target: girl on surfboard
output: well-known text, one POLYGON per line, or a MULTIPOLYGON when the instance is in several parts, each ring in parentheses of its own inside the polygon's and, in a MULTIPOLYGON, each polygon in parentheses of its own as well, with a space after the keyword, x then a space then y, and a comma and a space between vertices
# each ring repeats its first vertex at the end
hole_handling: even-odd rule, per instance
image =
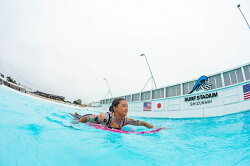
POLYGON ((78 122, 87 123, 85 122, 100 124, 103 126, 110 128, 116 129, 120 129, 124 126, 127 125, 144 126, 148 128, 154 128, 154 126, 148 123, 143 121, 135 120, 131 118, 125 117, 127 116, 128 108, 128 104, 126 100, 122 98, 117 98, 115 99, 114 99, 109 109, 110 112, 104 113, 102 113, 98 115, 89 114, 85 115, 82 116, 77 113, 76 113, 73 115, 78 122))

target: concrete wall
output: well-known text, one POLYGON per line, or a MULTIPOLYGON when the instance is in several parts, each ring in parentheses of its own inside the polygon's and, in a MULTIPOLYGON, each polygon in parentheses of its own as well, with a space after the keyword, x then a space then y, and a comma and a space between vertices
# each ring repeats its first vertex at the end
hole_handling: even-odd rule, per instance
MULTIPOLYGON (((220 116, 233 113, 250 110, 250 99, 245 100, 243 92, 243 85, 250 84, 250 80, 245 82, 239 83, 234 85, 215 90, 205 91, 188 95, 162 99, 144 101, 134 102, 129 102, 129 109, 128 116, 148 117, 163 118, 180 118, 203 117, 209 117, 220 116), (151 105, 150 111, 144 111, 144 104, 146 107, 147 104, 151 105)), ((105 103, 99 110, 101 112, 107 112, 110 105, 105 103)))

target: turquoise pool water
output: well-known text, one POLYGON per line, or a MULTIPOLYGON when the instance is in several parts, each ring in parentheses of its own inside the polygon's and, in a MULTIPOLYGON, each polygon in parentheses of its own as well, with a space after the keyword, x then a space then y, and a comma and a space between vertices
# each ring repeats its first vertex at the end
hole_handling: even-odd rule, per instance
MULTIPOLYGON (((0 166, 7 166, 86 166, 90 165, 97 166, 102 165, 115 166, 131 166, 136 165, 143 166, 166 165, 181 166, 185 165, 200 166, 204 165, 209 166, 233 166, 235 165, 246 166, 250 165, 250 111, 221 117, 211 118, 179 119, 150 119, 138 118, 151 123, 157 126, 171 127, 172 129, 149 135, 123 134, 100 130, 88 126, 84 124, 76 124, 72 122, 72 118, 67 113, 76 111, 83 114, 90 113, 90 111, 67 107, 59 105, 24 95, 4 87, 0 86, 0 166)), ((141 130, 144 128, 131 126, 132 129, 141 130)))

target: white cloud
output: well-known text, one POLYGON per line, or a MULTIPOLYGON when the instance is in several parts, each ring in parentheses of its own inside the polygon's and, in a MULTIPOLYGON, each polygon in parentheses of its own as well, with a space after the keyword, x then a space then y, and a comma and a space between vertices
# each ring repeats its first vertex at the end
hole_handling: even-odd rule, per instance
POLYGON ((204 74, 208 75, 217 72, 249 62, 250 44, 250 32, 244 20, 236 7, 237 3, 241 3, 241 8, 250 22, 250 1, 242 0, 237 2, 225 0, 218 1, 214 0, 197 1, 199 0, 179 1, 122 0, 88 1, 49 0, 31 1, 2 0, 0 4, 0 70, 16 79, 20 82, 34 89, 65 96, 70 100, 80 98, 86 102, 96 101, 104 97, 108 90, 104 77, 108 78, 113 95, 119 96, 137 92, 142 89, 150 75, 144 58, 139 56, 142 53, 146 54, 156 80, 157 86, 161 87, 196 78, 204 74))

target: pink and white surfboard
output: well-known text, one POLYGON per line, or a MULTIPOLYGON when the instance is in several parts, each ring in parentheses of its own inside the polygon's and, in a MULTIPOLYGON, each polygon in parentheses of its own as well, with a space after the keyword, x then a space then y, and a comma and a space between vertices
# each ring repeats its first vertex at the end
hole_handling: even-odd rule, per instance
POLYGON ((159 128, 154 130, 146 131, 127 131, 120 129, 113 129, 103 126, 99 124, 91 123, 86 123, 91 127, 95 127, 93 128, 104 130, 114 132, 121 133, 130 134, 128 133, 141 134, 149 134, 158 132, 164 128, 159 128))

